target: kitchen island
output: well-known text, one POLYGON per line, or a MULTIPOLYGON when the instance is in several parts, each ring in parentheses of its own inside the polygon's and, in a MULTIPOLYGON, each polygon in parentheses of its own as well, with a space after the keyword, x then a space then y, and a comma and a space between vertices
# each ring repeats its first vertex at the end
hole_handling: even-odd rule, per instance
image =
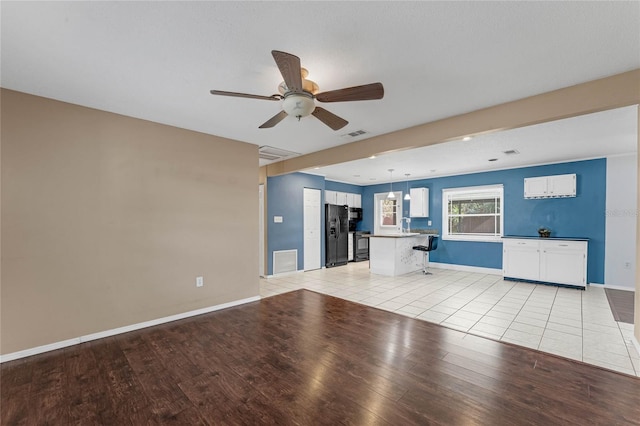
POLYGON ((427 244, 428 234, 414 233, 401 233, 396 234, 378 234, 370 236, 369 250, 370 272, 376 274, 390 276, 396 276, 418 271, 422 269, 422 252, 413 250, 413 246, 427 244))

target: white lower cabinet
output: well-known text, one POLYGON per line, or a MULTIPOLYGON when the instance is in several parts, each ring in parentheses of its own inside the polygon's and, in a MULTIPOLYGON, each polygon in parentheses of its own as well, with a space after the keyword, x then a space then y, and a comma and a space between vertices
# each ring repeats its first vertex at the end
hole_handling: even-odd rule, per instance
POLYGON ((533 280, 539 280, 540 274, 540 257, 538 241, 534 240, 516 240, 508 239, 503 241, 503 271, 505 277, 533 280))
POLYGON ((533 239, 504 238, 503 243, 503 276, 508 278, 585 287, 587 274, 587 260, 588 240, 533 239))

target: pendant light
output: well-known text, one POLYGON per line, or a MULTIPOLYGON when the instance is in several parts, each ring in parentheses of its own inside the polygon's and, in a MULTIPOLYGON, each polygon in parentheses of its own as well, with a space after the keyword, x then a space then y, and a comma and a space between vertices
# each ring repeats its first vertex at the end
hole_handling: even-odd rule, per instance
POLYGON ((393 193, 392 184, 393 179, 392 176, 394 169, 388 169, 388 170, 390 173, 391 178, 390 185, 390 191, 387 196, 387 199, 395 199, 395 194, 393 193))
POLYGON ((411 197, 409 192, 408 181, 408 177, 411 175, 407 173, 406 175, 405 173, 406 178, 407 190, 405 197, 404 195, 404 200, 411 200, 411 197))

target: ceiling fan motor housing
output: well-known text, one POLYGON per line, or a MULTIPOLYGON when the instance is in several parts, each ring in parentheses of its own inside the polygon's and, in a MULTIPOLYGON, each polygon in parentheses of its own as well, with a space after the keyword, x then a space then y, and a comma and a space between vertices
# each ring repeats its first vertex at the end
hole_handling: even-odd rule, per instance
POLYGON ((282 106, 284 110, 288 115, 296 117, 299 119, 309 115, 315 110, 315 105, 313 95, 305 92, 290 92, 292 93, 285 94, 285 97, 282 106))

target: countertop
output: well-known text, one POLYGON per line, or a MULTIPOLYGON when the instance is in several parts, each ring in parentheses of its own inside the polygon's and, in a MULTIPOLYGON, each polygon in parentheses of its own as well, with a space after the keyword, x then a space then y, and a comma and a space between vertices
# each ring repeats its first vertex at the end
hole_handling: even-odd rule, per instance
POLYGON ((424 234, 416 233, 396 233, 394 234, 371 234, 367 236, 370 238, 401 238, 414 237, 423 235, 424 234))
POLYGON ((364 237, 375 238, 396 238, 419 237, 432 235, 437 236, 437 234, 429 233, 412 232, 410 233, 405 233, 383 234, 377 234, 363 235, 364 237))
POLYGON ((522 239, 545 240, 549 240, 580 241, 589 241, 589 239, 587 238, 582 238, 560 237, 550 237, 528 236, 514 236, 510 235, 508 236, 504 236, 501 238, 506 239, 522 239))

